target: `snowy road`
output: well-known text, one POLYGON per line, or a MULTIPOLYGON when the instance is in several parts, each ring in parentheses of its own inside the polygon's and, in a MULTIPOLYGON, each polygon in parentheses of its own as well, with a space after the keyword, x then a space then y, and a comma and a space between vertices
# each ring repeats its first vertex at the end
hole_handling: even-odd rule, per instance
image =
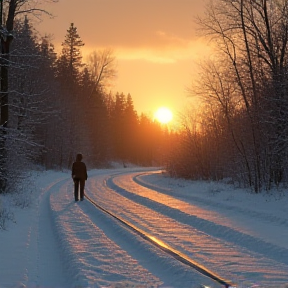
MULTIPOLYGON (((182 181, 166 177, 160 171, 137 168, 130 169, 96 170, 90 172, 86 187, 86 194, 99 205, 144 231, 166 243, 222 277, 242 287, 286 287, 288 283, 288 234, 287 197, 283 197, 281 201, 274 201, 258 196, 240 193, 223 186, 209 183, 182 181)), ((26 262, 25 270, 20 264, 11 275, 7 266, 0 267, 0 287, 143 287, 199 288, 200 284, 217 288, 223 286, 175 259, 147 241, 112 217, 96 208, 87 200, 75 203, 72 194, 73 187, 69 175, 60 173, 53 181, 42 182, 42 189, 36 207, 31 213, 31 217, 36 216, 27 227, 27 239, 22 257, 26 262), (14 276, 17 282, 10 282, 14 276)))

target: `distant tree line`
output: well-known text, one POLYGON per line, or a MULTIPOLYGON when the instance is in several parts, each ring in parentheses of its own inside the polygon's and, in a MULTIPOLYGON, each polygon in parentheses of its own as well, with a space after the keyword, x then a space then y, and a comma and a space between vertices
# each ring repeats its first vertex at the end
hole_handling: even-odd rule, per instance
MULTIPOLYGON (((1 90, 1 97, 9 96, 7 104, 9 115, 6 120, 1 122, 0 149, 0 193, 9 190, 10 185, 19 179, 21 174, 36 165, 50 169, 70 169, 76 153, 83 152, 86 162, 91 168, 104 167, 111 161, 121 161, 125 167, 127 162, 143 165, 161 165, 163 151, 160 147, 165 133, 160 125, 144 114, 138 115, 134 108, 131 94, 126 95, 120 92, 113 94, 109 92, 109 85, 116 75, 115 58, 112 51, 108 49, 93 52, 89 57, 88 63, 82 62, 81 49, 84 44, 81 39, 74 24, 70 25, 62 45, 62 51, 58 56, 49 37, 39 37, 27 17, 14 20, 13 37, 8 57, 2 53, 1 60, 1 70, 6 63, 4 58, 9 58, 8 67, 8 91, 1 90)), ((6 104, 2 100, 1 107, 6 104)))
POLYGON ((30 169, 32 164, 50 169, 69 169, 76 153, 81 151, 85 156, 85 160, 90 167, 101 167, 114 160, 144 165, 165 164, 170 175, 190 179, 218 180, 228 179, 242 186, 249 187, 257 193, 287 184, 288 176, 288 65, 287 61, 288 25, 288 1, 212 0, 207 7, 205 17, 198 20, 202 34, 209 38, 214 51, 209 60, 202 61, 199 81, 190 89, 201 105, 183 116, 181 129, 172 133, 145 115, 138 115, 134 108, 132 96, 128 94, 109 92, 109 86, 116 76, 115 57, 110 49, 92 52, 87 63, 82 61, 81 50, 84 44, 73 23, 69 26, 59 56, 55 51, 53 44, 48 37, 38 37, 27 17, 15 19, 26 0, 5 1, 10 6, 5 29, 1 28, 1 62, 0 185, 0 192, 6 191, 22 172, 30 169))
POLYGON ((207 7, 205 17, 199 19, 202 34, 208 37, 215 53, 206 61, 202 61, 200 79, 192 88, 191 92, 201 101, 202 109, 191 111, 183 120, 183 128, 174 142, 174 151, 169 157, 168 169, 172 175, 195 179, 217 179, 229 178, 243 186, 250 187, 257 193, 287 183, 288 177, 288 55, 288 1, 254 0, 216 0, 210 2, 207 7))

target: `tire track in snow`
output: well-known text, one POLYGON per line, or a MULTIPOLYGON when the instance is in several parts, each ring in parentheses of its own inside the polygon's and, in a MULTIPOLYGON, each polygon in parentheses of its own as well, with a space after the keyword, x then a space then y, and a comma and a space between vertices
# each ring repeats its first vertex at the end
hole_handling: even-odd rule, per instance
POLYGON ((144 274, 134 260, 130 258, 125 252, 120 249, 98 228, 84 211, 82 206, 87 206, 87 201, 81 202, 74 202, 72 186, 66 183, 58 190, 51 194, 50 202, 56 229, 57 229, 58 238, 62 251, 62 259, 72 284, 68 287, 103 287, 109 285, 114 282, 120 282, 128 279, 132 281, 136 279, 138 284, 142 284, 146 276, 146 283, 150 283, 149 287, 158 287, 157 279, 148 273, 144 274), (137 277, 132 275, 137 273, 137 277), (156 283, 153 286, 152 282, 156 283))
MULTIPOLYGON (((282 262, 283 264, 288 265, 288 249, 285 249, 249 235, 220 224, 199 218, 198 216, 189 214, 187 210, 184 212, 178 209, 170 207, 159 202, 164 195, 160 197, 158 195, 158 200, 156 201, 149 199, 140 195, 135 194, 135 190, 131 192, 121 187, 114 183, 116 178, 108 178, 107 185, 122 195, 140 204, 153 209, 168 217, 176 218, 180 222, 195 228, 200 231, 217 238, 234 243, 249 250, 263 255, 278 262, 282 262)), ((137 177, 133 177, 134 180, 137 177)))
MULTIPOLYGON (((269 222, 276 223, 283 226, 283 228, 288 228, 288 219, 283 218, 267 213, 256 211, 242 207, 237 206, 229 204, 221 203, 211 200, 189 195, 189 199, 197 203, 203 204, 209 206, 213 206, 217 205, 220 208, 224 210, 231 210, 235 212, 243 214, 248 215, 252 218, 257 218, 263 221, 263 220, 269 222)), ((148 173, 142 173, 133 177, 133 181, 142 186, 170 196, 173 196, 173 190, 171 193, 171 189, 167 189, 151 184, 141 178, 150 174, 148 173)), ((155 172, 152 173, 155 174, 155 172)))
POLYGON ((52 216, 56 229, 58 242, 60 243, 62 261, 64 264, 71 283, 69 287, 147 287, 151 288, 155 287, 166 287, 199 288, 199 283, 206 284, 204 286, 218 288, 214 281, 202 276, 198 273, 189 271, 183 264, 176 264, 170 257, 157 252, 156 248, 139 239, 139 236, 124 228, 112 218, 97 210, 87 201, 75 203, 73 199, 73 187, 67 181, 61 184, 51 188, 49 193, 52 216), (160 285, 164 281, 164 286, 160 285))
MULTIPOLYGON (((131 233, 121 227, 111 218, 98 211, 87 201, 74 203, 72 188, 67 185, 62 185, 59 190, 51 193, 50 202, 54 221, 57 228, 58 240, 62 249, 62 258, 68 272, 73 287, 112 287, 116 283, 121 287, 121 283, 125 282, 134 284, 130 287, 160 287, 161 281, 149 271, 139 265, 138 261, 128 254, 126 251, 137 250, 135 255, 142 254, 138 250, 140 249, 144 255, 148 253, 152 259, 156 260, 154 264, 155 268, 161 261, 165 263, 167 262, 163 257, 157 258, 154 251, 149 251, 144 244, 139 243, 139 239, 135 235, 131 238, 131 233), (127 249, 123 251, 117 242, 127 249)), ((187 281, 183 287, 192 287, 194 273, 187 281)), ((183 269, 178 267, 178 271, 174 268, 176 274, 183 269)), ((167 270, 172 267, 166 265, 167 270)), ((122 287, 126 287, 124 283, 122 287)))
MULTIPOLYGON (((208 257, 214 257, 218 258, 218 262, 213 259, 210 260, 215 263, 211 265, 214 265, 221 270, 222 268, 224 272, 227 267, 228 267, 233 270, 234 268, 235 270, 234 272, 230 271, 233 274, 237 273, 241 274, 241 269, 245 270, 246 276, 250 274, 255 276, 253 276, 254 279, 258 277, 258 278, 263 279, 267 276, 267 283, 272 280, 268 278, 271 277, 275 277, 274 281, 281 281, 277 283, 279 283, 285 281, 286 274, 285 269, 288 267, 281 268, 281 264, 278 263, 273 261, 273 263, 269 260, 262 256, 257 253, 249 251, 245 250, 241 245, 237 247, 234 243, 230 243, 233 245, 228 244, 226 240, 226 242, 216 240, 219 238, 214 237, 213 236, 214 240, 210 236, 205 233, 204 234, 198 231, 193 231, 192 227, 188 224, 185 224, 183 229, 189 231, 190 235, 195 235, 195 237, 197 237, 196 233, 197 233, 201 234, 200 238, 200 240, 202 236, 203 243, 207 242, 204 246, 206 245, 210 241, 214 242, 213 246, 216 247, 216 250, 214 249, 211 250, 211 245, 207 250, 203 252, 203 247, 198 250, 197 249, 199 248, 195 247, 191 249, 193 250, 194 248, 194 254, 196 251, 197 258, 201 253, 202 260, 203 262, 207 261, 208 257), (225 257, 227 259, 223 259, 222 263, 220 262, 219 261, 219 257, 221 258, 221 254, 217 256, 217 249, 222 249, 226 246, 226 247, 223 252, 220 250, 220 254, 222 253, 225 257), (268 271, 271 267, 271 265, 276 267, 274 267, 271 271, 268 271), (250 262, 248 263, 244 263, 247 258, 250 262), (191 228, 187 230, 186 226, 189 225, 191 228), (265 261, 269 261, 268 262, 266 266, 265 261), (225 253, 225 249, 228 249, 226 251, 225 253), (234 257, 234 262, 232 261, 233 259, 234 257), (277 269, 279 270, 278 272, 277 274, 277 269), (244 256, 245 254, 246 252, 246 256, 244 256), (240 266, 240 262, 242 263, 240 266), (256 269, 253 268, 256 267, 256 269), (262 261, 259 260, 261 259, 262 261), (284 268, 284 273, 283 271, 284 268)), ((157 225, 156 224, 151 222, 148 218, 141 220, 141 214, 140 216, 133 212, 135 209, 130 211, 128 207, 132 207, 130 203, 129 205, 131 206, 122 205, 120 211, 115 205, 111 205, 111 202, 115 200, 118 204, 119 203, 129 202, 131 198, 129 197, 134 197, 133 200, 135 200, 135 196, 132 195, 133 193, 126 190, 127 189, 119 188, 113 181, 118 177, 116 175, 108 177, 107 178, 102 185, 102 187, 99 187, 99 183, 97 183, 97 189, 101 198, 97 198, 97 201, 103 202, 101 203, 108 205, 109 209, 113 209, 121 214, 122 213, 121 217, 128 217, 128 219, 126 219, 135 223, 140 222, 142 226, 144 225, 148 230, 152 228, 156 230, 153 232, 157 233, 157 229, 161 231, 158 236, 161 235, 164 237, 166 237, 160 227, 154 228, 152 227, 157 225), (115 190, 119 194, 125 194, 127 200, 121 200, 118 196, 118 199, 113 190, 115 190), (130 219, 131 213, 133 214, 132 220, 130 219), (109 189, 110 188, 109 194, 108 192, 107 194, 107 189, 109 189), (105 196, 103 192, 105 189, 105 196), (103 197, 108 199, 102 199, 103 197), (106 196, 109 195, 108 197, 106 196)), ((148 201, 145 206, 148 210, 146 211, 146 215, 148 215, 152 213, 149 209, 150 209, 152 204, 152 206, 157 205, 151 208, 154 212, 156 209, 158 213, 159 208, 162 209, 164 205, 160 206, 156 204, 158 203, 152 203, 155 201, 147 200, 145 201, 148 201)), ((163 217, 157 216, 163 219, 160 220, 163 221, 169 221, 168 219, 171 218, 175 217, 178 221, 178 226, 180 222, 181 223, 178 218, 179 214, 176 218, 175 216, 175 209, 168 208, 168 212, 171 213, 166 220, 164 215, 163 217), (170 212, 173 211, 173 213, 170 212)), ((170 241, 169 239, 168 244, 174 243, 176 241, 177 237, 170 236, 170 241)), ((175 224, 169 224, 171 227, 171 229, 167 229, 166 233, 166 235, 168 230, 170 234, 173 233, 174 226, 173 225, 175 224)), ((185 240, 181 246, 191 244, 189 240, 185 240)), ((139 199, 141 199, 140 204, 142 205, 144 200, 146 200, 142 197, 137 199, 139 203, 139 199)), ((212 223, 214 229, 219 227, 218 226, 217 224, 215 228, 215 223, 212 223)), ((224 276, 231 279, 231 274, 228 273, 228 276, 224 276)), ((138 210, 142 208, 141 207, 137 205, 138 210)), ((184 218, 188 216, 183 213, 181 213, 185 216, 184 218)), ((201 260, 199 257, 197 261, 201 260)), ((214 269, 210 267, 210 269, 214 270, 216 269, 214 269)), ((233 279, 235 283, 237 280, 233 279)), ((167 242, 165 238, 164 240, 166 242, 167 242)), ((223 276, 223 272, 222 274, 218 271, 223 276)), ((182 225, 184 224, 180 224, 180 226, 182 225)), ((211 243, 207 245, 209 246, 211 243)), ((207 263, 209 264, 209 260, 207 263)), ((205 262, 204 265, 206 265, 207 266, 205 262)), ((136 202, 133 203, 137 203, 137 200, 136 202)), ((197 217, 196 220, 198 220, 197 217)), ((233 232, 232 230, 231 233, 233 232)), ((218 253, 219 254, 219 250, 218 253)))
POLYGON ((118 221, 126 227, 127 227, 140 236, 144 239, 151 243, 155 246, 158 247, 169 255, 173 257, 180 262, 192 268, 211 279, 228 288, 234 286, 229 280, 224 279, 220 276, 213 272, 208 270, 208 269, 190 258, 186 255, 174 249, 165 243, 153 236, 145 232, 128 222, 114 214, 97 204, 97 203, 87 196, 86 197, 96 208, 110 216, 118 221))

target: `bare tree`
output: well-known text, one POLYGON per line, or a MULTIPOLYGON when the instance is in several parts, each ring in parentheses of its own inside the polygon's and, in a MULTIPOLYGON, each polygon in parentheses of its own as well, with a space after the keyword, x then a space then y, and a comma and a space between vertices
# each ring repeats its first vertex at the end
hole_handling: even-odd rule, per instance
POLYGON ((87 65, 91 75, 94 83, 95 83, 94 89, 97 91, 103 91, 108 87, 112 84, 111 83, 115 78, 117 74, 115 59, 113 55, 113 51, 111 49, 107 48, 102 50, 92 52, 88 57, 88 61, 87 65))
POLYGON ((202 79, 202 94, 207 98, 220 104, 222 111, 226 117, 238 150, 245 160, 250 185, 258 192, 262 189, 263 183, 272 181, 276 184, 280 183, 283 179, 285 165, 284 164, 287 159, 287 118, 288 114, 287 103, 288 99, 287 90, 288 9, 288 2, 279 0, 273 1, 263 0, 259 1, 249 0, 212 0, 206 10, 206 17, 198 20, 203 32, 211 39, 219 53, 221 60, 225 67, 218 61, 214 66, 206 67, 205 80, 202 79), (247 127, 244 129, 239 126, 240 122, 247 127))

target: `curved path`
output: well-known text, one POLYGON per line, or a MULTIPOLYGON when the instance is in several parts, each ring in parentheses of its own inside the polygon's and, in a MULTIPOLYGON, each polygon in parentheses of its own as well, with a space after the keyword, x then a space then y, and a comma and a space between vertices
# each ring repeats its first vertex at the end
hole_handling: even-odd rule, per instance
POLYGON ((226 279, 230 279, 235 283, 240 283, 247 285, 254 283, 260 283, 265 287, 272 287, 287 284, 288 266, 288 249, 281 244, 284 239, 270 241, 248 228, 237 225, 235 220, 226 216, 227 211, 233 211, 234 217, 246 215, 247 219, 261 223, 270 222, 268 227, 273 226, 287 231, 288 223, 287 218, 278 218, 266 213, 253 210, 245 207, 220 204, 204 198, 191 197, 183 200, 183 195, 179 197, 173 195, 173 190, 146 183, 147 175, 160 171, 146 173, 140 172, 98 176, 90 182, 88 192, 91 198, 100 205, 148 233, 160 239, 172 247, 180 251, 226 279))
MULTIPOLYGON (((98 170, 90 171, 85 191, 86 195, 94 202, 118 217, 167 244, 177 253, 185 255, 222 278, 237 284, 239 288, 258 287, 265 288, 286 287, 288 280, 288 217, 286 211, 274 215, 268 210, 234 201, 220 201, 220 197, 214 197, 214 193, 221 193, 213 186, 210 193, 204 193, 201 186, 192 189, 199 189, 198 193, 185 189, 185 182, 167 178, 161 171, 141 168, 98 170), (284 237, 274 237, 280 234, 284 237)), ((10 247, 12 268, 8 265, 0 265, 0 287, 55 287, 60 288, 87 287, 180 288, 197 288, 201 287, 220 288, 222 285, 176 259, 152 244, 143 237, 86 200, 75 203, 73 199, 73 184, 68 174, 53 172, 44 182, 35 204, 26 216, 17 221, 27 239, 16 239, 10 247), (12 284, 10 278, 17 279, 12 284)), ((5 237, 9 234, 1 233, 1 244, 6 244, 5 237)), ((228 197, 233 197, 233 191, 228 197)))
MULTIPOLYGON (((87 200, 74 203, 72 195, 73 188, 70 179, 55 189, 52 187, 49 192, 52 217, 61 252, 61 257, 65 272, 73 286, 88 287, 128 287, 163 287, 199 288, 199 284, 217 288, 223 286, 198 272, 177 261, 145 240, 136 233, 124 226, 111 216, 96 208, 87 200)), ((110 173, 122 174, 115 170, 96 171, 94 175, 90 175, 85 194, 100 204, 99 197, 103 199, 104 194, 109 203, 109 207, 116 206, 121 210, 123 198, 119 202, 116 196, 113 200, 108 196, 112 190, 106 186, 104 179, 111 178, 110 173)), ((137 203, 131 202, 132 206, 137 203)))

